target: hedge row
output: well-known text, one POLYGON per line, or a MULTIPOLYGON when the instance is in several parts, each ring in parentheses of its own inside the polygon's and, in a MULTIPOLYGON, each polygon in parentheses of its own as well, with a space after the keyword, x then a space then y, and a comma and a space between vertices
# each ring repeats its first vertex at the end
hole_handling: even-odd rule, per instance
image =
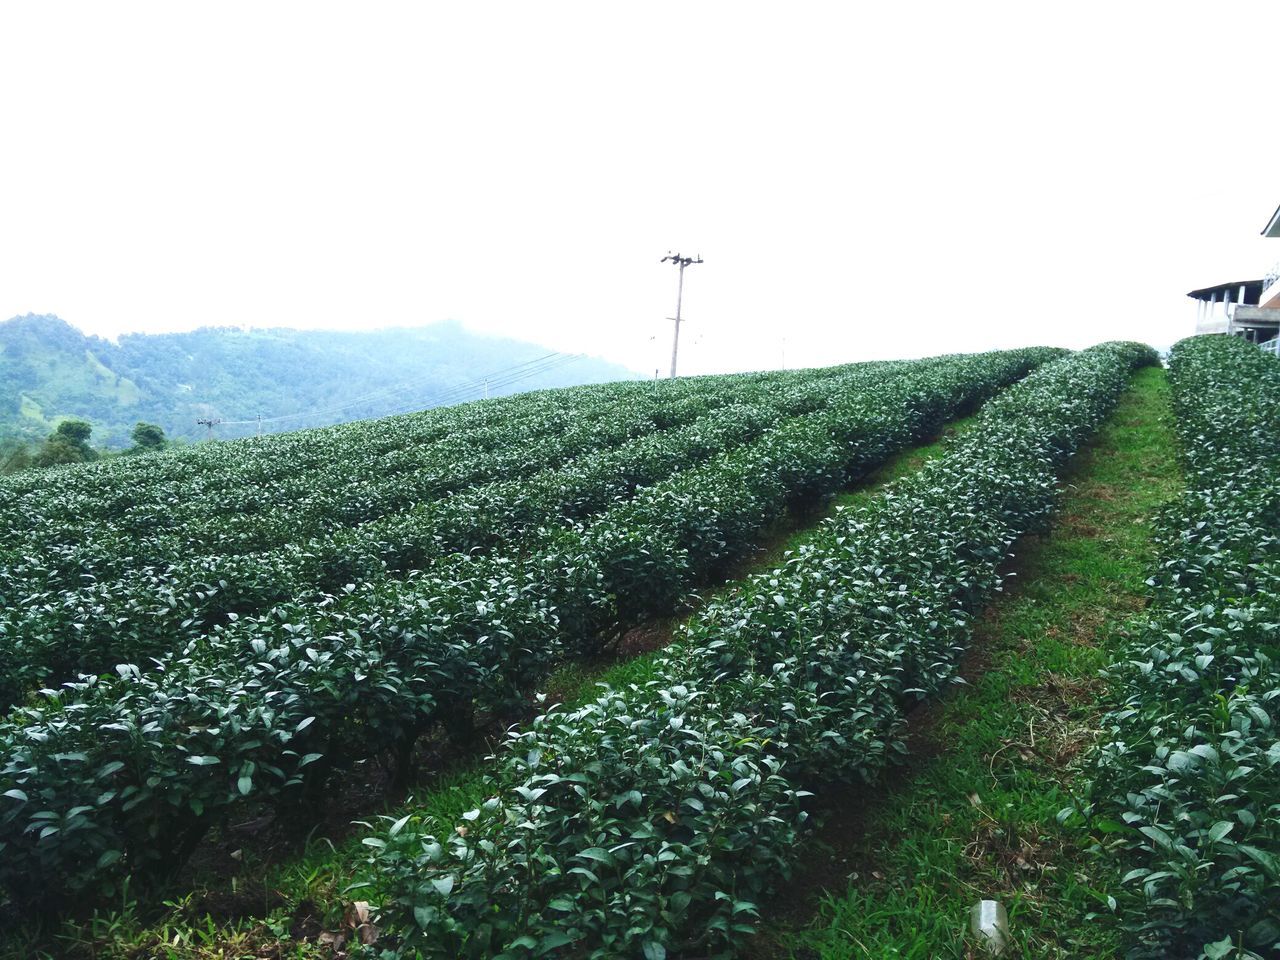
POLYGON ((874 502, 831 519, 816 541, 695 616, 647 685, 611 690, 581 709, 554 709, 512 737, 495 764, 492 798, 453 825, 405 817, 365 842, 372 848, 369 880, 393 956, 518 958, 707 955, 730 948, 750 927, 760 901, 804 850, 805 788, 834 780, 870 780, 900 750, 904 711, 951 680, 977 608, 999 584, 997 567, 1018 535, 1044 524, 1056 502, 1056 472, 1110 411, 1135 367, 1155 361, 1154 352, 1134 344, 1106 344, 1044 366, 985 406, 978 423, 946 456, 888 487, 874 502))
MULTIPOLYGON (((489 412, 470 404, 447 416, 441 412, 412 431, 393 421, 379 421, 356 432, 341 427, 312 432, 331 459, 316 464, 307 456, 281 476, 265 479, 280 468, 283 450, 297 450, 294 435, 197 447, 164 456, 110 461, 60 475, 59 481, 17 496, 0 481, 0 509, 11 524, 0 529, 0 600, 78 586, 87 579, 101 581, 138 568, 217 554, 243 554, 325 535, 335 529, 362 524, 481 483, 557 465, 590 451, 610 448, 642 436, 687 424, 721 407, 770 399, 775 393, 815 388, 834 376, 859 371, 872 376, 883 364, 862 364, 814 377, 799 372, 698 379, 675 387, 616 384, 531 396, 499 422, 490 422, 489 412), (384 434, 400 442, 395 449, 386 450, 384 434), (206 468, 192 474, 188 459, 206 468), (241 486, 233 479, 263 478, 241 486), (207 451, 211 446, 222 455, 218 461, 207 451), (172 463, 188 469, 167 472, 172 463)), ((513 405, 505 399, 494 403, 505 410, 513 405)))
MULTIPOLYGON (((638 487, 658 482, 687 465, 701 462, 751 441, 795 416, 821 408, 836 398, 864 394, 874 383, 893 382, 895 371, 855 369, 845 375, 776 390, 773 397, 751 405, 688 404, 667 419, 673 426, 617 445, 606 442, 562 466, 536 471, 537 459, 530 454, 531 475, 476 486, 375 522, 256 554, 203 556, 158 567, 139 565, 119 578, 96 580, 75 589, 46 589, 0 611, 0 637, 8 641, 8 655, 0 664, 0 706, 7 709, 31 691, 85 673, 98 673, 123 660, 147 668, 151 659, 179 649, 233 619, 261 613, 282 602, 318 602, 348 584, 399 577, 454 552, 486 551, 514 543, 540 525, 582 518, 632 496, 638 487)), ((580 450, 589 449, 589 438, 575 432, 569 439, 580 450)))
POLYGON ((614 404, 650 409, 662 427, 662 412, 690 398, 726 395, 725 403, 743 400, 734 394, 837 376, 855 367, 870 369, 890 365, 879 362, 816 369, 682 378, 670 381, 619 382, 539 391, 433 409, 417 413, 256 438, 198 445, 144 458, 108 460, 75 470, 58 472, 57 485, 30 474, 0 478, 0 552, 31 534, 47 537, 50 530, 65 529, 81 539, 94 530, 112 531, 131 526, 131 511, 163 508, 182 519, 198 518, 220 504, 225 514, 293 506, 311 496, 339 498, 346 486, 419 469, 422 448, 466 434, 505 428, 516 422, 552 420, 568 426, 587 411, 614 404), (303 474, 317 477, 312 485, 298 480, 303 474))
POLYGON ((53 902, 86 892, 107 892, 125 875, 141 880, 179 865, 209 828, 246 805, 266 803, 286 809, 316 795, 355 759, 381 755, 405 762, 417 737, 432 728, 461 738, 470 735, 473 711, 501 714, 524 701, 527 689, 563 658, 590 646, 619 620, 619 606, 637 616, 658 611, 728 558, 746 550, 791 500, 828 493, 909 442, 1027 373, 1055 352, 1029 350, 920 363, 881 390, 854 390, 827 410, 792 419, 755 442, 640 492, 635 499, 580 523, 542 528, 511 553, 451 555, 402 580, 355 584, 320 603, 283 603, 262 616, 238 618, 144 671, 123 664, 114 675, 70 683, 13 712, 0 726, 0 882, 13 899, 53 902), (632 597, 633 583, 664 583, 648 596, 632 597))
POLYGON ((1160 565, 1150 581, 1152 604, 1131 630, 1126 659, 1109 670, 1116 696, 1082 810, 1112 852, 1120 852, 1126 867, 1118 909, 1132 940, 1133 958, 1272 957, 1280 954, 1280 522, 1280 362, 1237 337, 1213 336, 1183 340, 1171 352, 1169 371, 1189 490, 1157 519, 1160 565))

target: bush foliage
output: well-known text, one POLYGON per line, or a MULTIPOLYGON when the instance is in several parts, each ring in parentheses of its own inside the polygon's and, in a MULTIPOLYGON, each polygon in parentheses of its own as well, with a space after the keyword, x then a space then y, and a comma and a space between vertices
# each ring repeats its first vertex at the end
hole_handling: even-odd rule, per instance
MULTIPOLYGON (((369 884, 395 942, 382 948, 388 956, 532 958, 562 953, 586 957, 720 955, 751 929, 758 905, 804 851, 807 790, 833 780, 870 780, 902 750, 904 712, 951 681, 977 609, 1000 583, 997 568, 1018 535, 1044 526, 1056 502, 1058 468, 1089 438, 1140 365, 1155 362, 1154 352, 1134 344, 1107 344, 1047 364, 987 404, 974 427, 946 456, 892 485, 870 504, 834 517, 815 541, 694 616, 646 684, 607 690, 583 708, 551 710, 511 736, 494 765, 491 798, 453 824, 406 816, 365 841, 371 848, 369 884)), ((649 576, 667 576, 665 562, 649 576)))
POLYGON ((0 687, 15 706, 0 726, 0 880, 12 899, 49 904, 114 889, 125 876, 143 882, 178 868, 210 828, 249 806, 287 812, 317 797, 356 760, 375 756, 402 766, 424 732, 469 738, 475 712, 501 716, 524 703, 532 685, 566 657, 581 655, 638 618, 671 611, 685 593, 749 549, 789 504, 827 495, 895 450, 984 401, 1061 351, 1028 350, 912 362, 559 391, 383 423, 380 431, 343 428, 244 444, 140 458, 70 472, 56 491, 10 480, 25 506, 0 505, 15 522, 2 544, 9 557, 0 590, 22 600, 0 620, 13 649, 0 670, 0 687), (315 464, 299 478, 293 454, 315 464), (190 499, 175 519, 167 503, 190 499), (266 548, 236 553, 229 543, 266 548), (213 502, 230 509, 210 517, 213 502))
POLYGON ((1209 336, 1183 340, 1173 350, 1168 364, 1189 490, 1157 520, 1161 562, 1150 581, 1152 605, 1131 630, 1128 657, 1109 670, 1120 700, 1107 719, 1107 733, 1097 757, 1089 793, 1081 807, 1091 825, 1126 862, 1119 910, 1133 937, 1132 957, 1271 957, 1280 952, 1280 650, 1280 362, 1237 337, 1209 336))

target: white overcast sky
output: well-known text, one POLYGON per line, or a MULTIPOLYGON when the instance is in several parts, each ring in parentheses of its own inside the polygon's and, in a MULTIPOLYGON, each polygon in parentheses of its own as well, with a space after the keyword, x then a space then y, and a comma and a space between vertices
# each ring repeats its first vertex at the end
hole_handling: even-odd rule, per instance
POLYGON ((662 3, 28 3, 0 5, 0 316, 50 312, 100 336, 221 324, 358 328, 458 320, 474 330, 522 336, 561 350, 594 352, 644 372, 668 363, 676 271, 657 262, 670 248, 706 258, 687 273, 681 372, 801 365, 1046 343, 1077 347, 1120 336, 1165 345, 1191 332, 1195 312, 1183 295, 1192 287, 1261 276, 1280 256, 1280 242, 1257 235, 1280 200, 1280 3, 662 3))

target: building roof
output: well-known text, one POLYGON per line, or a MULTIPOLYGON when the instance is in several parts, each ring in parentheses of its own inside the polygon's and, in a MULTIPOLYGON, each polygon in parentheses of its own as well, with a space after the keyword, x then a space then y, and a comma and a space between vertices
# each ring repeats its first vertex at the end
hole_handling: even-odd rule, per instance
POLYGON ((1262 232, 1262 236, 1273 237, 1280 237, 1280 207, 1278 207, 1271 217, 1267 225, 1262 232))
POLYGON ((1256 304, 1260 298, 1264 285, 1264 280, 1260 279, 1243 280, 1219 284, 1214 286, 1192 290, 1186 296, 1200 300, 1208 300, 1225 292, 1230 294, 1230 298, 1234 300, 1241 285, 1246 288, 1244 302, 1250 304, 1256 304))

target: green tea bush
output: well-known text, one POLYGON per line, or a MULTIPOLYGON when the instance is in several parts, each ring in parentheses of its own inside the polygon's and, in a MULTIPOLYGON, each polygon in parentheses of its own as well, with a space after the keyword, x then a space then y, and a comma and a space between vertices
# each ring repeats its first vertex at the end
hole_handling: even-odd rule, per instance
MULTIPOLYGON (((866 383, 872 372, 861 369, 794 392, 783 388, 759 403, 722 406, 697 396, 686 399, 679 414, 668 411, 664 429, 613 445, 638 423, 653 425, 649 414, 628 420, 627 429, 599 438, 600 449, 585 450, 581 431, 556 442, 580 452, 571 462, 517 479, 482 484, 358 526, 330 531, 324 536, 250 555, 198 554, 158 566, 137 561, 121 578, 93 578, 75 589, 45 580, 42 592, 29 594, 0 612, 0 635, 10 638, 10 655, 0 666, 0 705, 12 705, 28 692, 83 672, 98 673, 124 660, 140 666, 226 623, 229 617, 257 614, 281 602, 324 596, 349 584, 398 576, 455 552, 487 551, 516 542, 541 525, 576 520, 633 495, 639 485, 656 483, 674 472, 755 439, 778 422, 866 383)), ((449 453, 476 476, 486 458, 449 453)), ((525 447, 523 467, 536 467, 540 459, 525 447)), ((458 471, 441 468, 432 475, 458 478, 458 471)), ((877 375, 892 380, 892 373, 877 368, 877 375)))
POLYGON ((596 701, 575 709, 554 709, 513 735, 495 762, 491 798, 453 825, 407 816, 364 842, 371 847, 369 885, 390 934, 383 956, 530 958, 554 954, 587 957, 720 955, 750 930, 760 902, 803 851, 805 790, 833 780, 871 780, 898 753, 905 710, 952 680, 976 610, 999 584, 998 566, 1018 535, 1044 527, 1057 500, 1056 472, 1110 411, 1136 367, 1155 362, 1155 352, 1135 344, 1107 344, 1049 363, 991 401, 948 455, 888 487, 882 497, 827 521, 819 538, 694 616, 646 685, 605 691, 596 701))
POLYGON ((1132 937, 1132 958, 1271 957, 1280 954, 1280 642, 1280 362, 1239 338, 1210 335, 1182 341, 1172 350, 1169 369, 1188 490, 1157 519, 1160 564, 1150 580, 1151 602, 1146 614, 1130 627, 1126 658, 1109 670, 1117 697, 1080 811, 1126 867, 1117 909, 1132 937))
POLYGON ((316 596, 293 599, 248 617, 223 609, 223 623, 159 657, 149 670, 135 663, 44 691, 0 722, 0 883, 15 900, 53 902, 112 890, 127 875, 141 882, 179 866, 209 828, 249 804, 294 808, 357 759, 376 756, 403 764, 415 740, 429 729, 467 737, 472 714, 508 715, 557 662, 584 651, 617 622, 626 586, 663 575, 667 604, 716 565, 749 549, 789 499, 831 489, 882 459, 887 453, 992 395, 1058 352, 1029 350, 878 367, 886 382, 855 385, 832 378, 838 395, 809 388, 805 404, 825 396, 830 408, 783 419, 745 445, 634 492, 637 499, 663 508, 631 515, 626 498, 581 522, 540 526, 508 551, 451 553, 397 580, 380 577, 316 596), (630 571, 603 530, 645 550, 635 550, 630 571), (687 565, 666 565, 666 548, 690 559, 687 565), (691 491, 703 491, 716 508, 709 512, 691 491), (880 415, 858 415, 859 408, 880 403, 880 415))

